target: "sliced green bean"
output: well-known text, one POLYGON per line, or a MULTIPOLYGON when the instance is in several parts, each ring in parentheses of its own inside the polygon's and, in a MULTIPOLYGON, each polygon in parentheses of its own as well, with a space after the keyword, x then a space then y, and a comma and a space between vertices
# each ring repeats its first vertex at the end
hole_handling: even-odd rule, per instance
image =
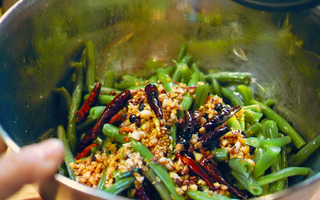
POLYGON ((184 64, 189 65, 191 63, 192 57, 191 55, 185 55, 181 61, 180 63, 186 63, 184 64))
POLYGON ((175 147, 177 136, 177 127, 176 123, 173 123, 173 124, 170 129, 170 134, 172 138, 173 142, 172 143, 173 147, 175 147))
POLYGON ((103 190, 105 188, 106 176, 107 168, 106 170, 103 174, 99 181, 97 188, 97 190, 103 190))
POLYGON ((171 88, 174 86, 174 82, 173 84, 172 80, 165 70, 166 69, 160 68, 156 70, 158 71, 157 72, 159 80, 160 80, 164 87, 166 91, 167 92, 171 92, 171 88))
POLYGON ((227 124, 231 129, 232 127, 232 130, 241 130, 241 126, 235 115, 232 116, 232 117, 228 119, 227 124))
POLYGON ((278 114, 275 112, 270 108, 264 104, 256 100, 253 99, 249 102, 252 104, 256 104, 260 106, 262 110, 263 113, 270 119, 275 121, 280 129, 284 134, 289 135, 292 139, 293 142, 298 149, 305 145, 306 144, 304 140, 289 123, 278 114))
POLYGON ((264 103, 266 105, 269 107, 270 107, 274 106, 275 102, 274 99, 269 99, 271 98, 267 99, 264 103))
POLYGON ((257 182, 252 176, 249 176, 249 178, 247 178, 241 174, 235 171, 232 171, 231 173, 242 186, 246 188, 250 193, 256 196, 258 196, 262 194, 263 190, 257 182))
POLYGON ((172 200, 170 192, 168 190, 162 181, 159 182, 157 179, 157 176, 152 169, 149 169, 149 170, 145 172, 145 176, 152 184, 155 187, 159 194, 162 200, 172 200))
POLYGON ((158 81, 158 77, 159 76, 155 75, 153 76, 148 79, 149 81, 149 83, 156 83, 158 81))
POLYGON ((299 165, 309 158, 312 154, 314 152, 319 148, 320 144, 320 136, 318 136, 310 142, 304 147, 296 154, 291 157, 288 161, 289 165, 292 166, 297 166, 299 165))
POLYGON ((222 97, 221 86, 217 79, 210 77, 210 81, 208 82, 211 82, 213 88, 213 92, 220 97, 222 97))
POLYGON ((193 104, 192 109, 193 111, 200 108, 200 106, 201 106, 206 102, 209 92, 209 84, 204 84, 206 85, 199 85, 196 90, 196 97, 193 104))
POLYGON ((109 72, 108 70, 105 76, 105 79, 103 85, 104 87, 109 88, 114 88, 115 86, 115 82, 116 82, 115 78, 115 74, 113 70, 109 70, 109 72))
POLYGON ((106 107, 107 106, 94 106, 96 107, 92 107, 89 112, 90 113, 90 117, 94 119, 98 119, 101 115, 106 107))
MULTIPOLYGON (((262 156, 265 152, 266 151, 262 148, 256 148, 254 154, 254 160, 256 164, 259 160, 260 160, 262 156)), ((265 138, 263 134, 261 133, 260 132, 257 136, 257 138, 262 139, 264 139, 265 138)))
POLYGON ((209 194, 205 192, 200 191, 188 190, 187 189, 186 193, 191 199, 198 200, 231 200, 233 199, 214 193, 212 194, 214 195, 209 194))
POLYGON ((263 125, 261 123, 257 122, 253 124, 251 126, 245 130, 245 133, 247 137, 252 137, 256 135, 260 131, 263 129, 263 125))
POLYGON ((267 149, 267 148, 275 146, 276 147, 282 147, 290 143, 291 141, 291 137, 289 136, 285 136, 285 137, 270 139, 260 139, 255 137, 251 137, 247 139, 246 144, 250 146, 267 149))
POLYGON ((181 61, 185 55, 187 50, 187 45, 183 44, 181 44, 179 52, 177 59, 178 62, 182 62, 181 61))
MULTIPOLYGON (((121 93, 122 91, 120 90, 108 87, 101 87, 101 88, 100 92, 107 95, 111 95, 110 94, 112 91, 116 93, 117 94, 121 93)), ((89 88, 89 92, 91 92, 93 90, 94 86, 92 85, 90 85, 89 88)))
POLYGON ((172 81, 180 81, 181 79, 181 74, 178 68, 176 68, 172 76, 172 81))
POLYGON ((177 63, 176 61, 177 68, 180 72, 181 76, 184 80, 185 82, 189 82, 191 77, 191 73, 192 74, 187 64, 183 62, 177 63))
POLYGON ((65 176, 66 178, 68 175, 68 170, 64 161, 63 163, 61 163, 58 169, 58 173, 61 175, 65 176))
POLYGON ((86 41, 86 87, 88 91, 90 86, 90 85, 94 85, 95 75, 96 60, 95 59, 94 46, 92 41, 88 41, 87 43, 86 41))
POLYGON ((83 64, 81 63, 76 63, 76 83, 75 88, 72 95, 71 104, 69 113, 68 122, 67 134, 71 150, 74 154, 76 151, 77 140, 76 127, 76 120, 77 116, 76 114, 79 109, 80 103, 81 103, 81 99, 83 87, 83 64))
POLYGON ((249 105, 250 103, 250 101, 253 97, 251 88, 245 85, 239 85, 238 87, 237 85, 236 92, 239 92, 241 95, 243 99, 243 101, 245 105, 249 105))
POLYGON ((250 110, 246 109, 248 110, 244 110, 245 121, 249 123, 252 123, 259 122, 263 115, 262 113, 257 112, 250 110))
POLYGON ((66 87, 63 87, 56 89, 56 92, 59 94, 60 100, 68 111, 70 111, 71 105, 71 96, 69 92, 64 88, 66 87))
POLYGON ((251 81, 251 77, 252 75, 251 73, 243 72, 219 72, 215 73, 211 73, 205 76, 207 80, 211 77, 216 79, 220 82, 234 83, 238 83, 242 84, 249 85, 251 81))
POLYGON ((239 105, 244 106, 244 104, 240 99, 239 97, 235 95, 232 91, 224 87, 221 87, 221 91, 223 96, 230 100, 232 106, 236 106, 239 105))
POLYGON ((77 132, 81 132, 85 130, 85 129, 89 129, 90 128, 95 124, 97 120, 90 117, 88 118, 83 122, 81 124, 77 124, 76 126, 76 130, 77 132))
POLYGON ((257 181, 259 185, 263 185, 271 183, 291 176, 303 175, 303 176, 307 175, 310 171, 311 169, 308 167, 288 167, 290 168, 283 169, 277 172, 266 175, 258 178, 257 181))
POLYGON ((244 106, 242 107, 244 111, 249 110, 260 113, 262 112, 260 106, 258 105, 253 104, 255 105, 250 105, 244 106))
MULTIPOLYGON (((288 164, 287 155, 288 151, 287 153, 287 146, 283 146, 285 147, 282 147, 281 152, 281 163, 282 165, 281 169, 285 169, 288 168, 288 164)), ((288 178, 284 178, 284 189, 288 187, 288 178)))
POLYGON ((191 68, 193 72, 199 72, 200 73, 201 72, 196 63, 192 63, 191 68))
POLYGON ((230 159, 228 162, 228 166, 229 164, 230 168, 246 177, 246 178, 250 178, 249 177, 253 169, 251 164, 247 161, 242 159, 235 158, 237 159, 230 159))
POLYGON ((135 178, 133 177, 130 177, 122 179, 118 180, 114 185, 113 184, 110 188, 104 189, 102 191, 117 195, 118 194, 132 186, 135 180, 135 178))
POLYGON ((216 149, 211 151, 211 153, 212 153, 214 157, 213 159, 216 161, 220 162, 228 160, 229 156, 228 158, 228 150, 223 149, 219 148, 216 149))
POLYGON ((272 165, 279 154, 281 150, 281 148, 279 147, 275 147, 274 146, 267 148, 267 149, 260 159, 256 164, 252 174, 254 178, 256 178, 264 174, 267 169, 272 165))
MULTIPOLYGON (((114 98, 116 96, 108 95, 99 95, 98 104, 104 105, 108 105, 114 98)), ((90 95, 91 94, 88 94, 84 96, 84 100, 87 100, 90 95)))
POLYGON ((57 129, 57 134, 58 138, 62 141, 64 148, 65 153, 64 156, 64 161, 68 171, 69 175, 69 176, 72 180, 76 180, 76 176, 73 170, 71 169, 70 164, 70 163, 74 162, 75 164, 75 158, 74 160, 73 154, 70 148, 66 134, 64 127, 61 124, 57 129))

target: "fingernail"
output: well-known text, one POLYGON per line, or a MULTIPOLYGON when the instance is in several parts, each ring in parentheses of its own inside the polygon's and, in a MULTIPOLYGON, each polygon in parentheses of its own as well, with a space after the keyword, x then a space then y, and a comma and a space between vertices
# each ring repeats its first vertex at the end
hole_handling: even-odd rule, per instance
POLYGON ((37 149, 35 153, 38 158, 47 161, 53 161, 60 160, 60 159, 63 155, 64 150, 63 149, 63 145, 61 141, 57 139, 49 139, 38 144, 38 145, 37 149))

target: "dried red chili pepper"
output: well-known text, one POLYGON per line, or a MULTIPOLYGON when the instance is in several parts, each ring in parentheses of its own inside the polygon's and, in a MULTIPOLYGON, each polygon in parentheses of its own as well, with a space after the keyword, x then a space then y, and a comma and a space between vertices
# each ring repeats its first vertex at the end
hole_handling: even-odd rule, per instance
POLYGON ((194 131, 194 122, 192 114, 187 110, 184 110, 185 118, 182 131, 180 131, 178 141, 178 143, 183 144, 186 146, 190 140, 192 135, 194 131))
POLYGON ((145 91, 147 95, 147 99, 149 104, 151 108, 154 112, 159 120, 163 118, 163 113, 161 108, 160 103, 158 99, 159 93, 157 88, 156 85, 150 84, 145 87, 145 91))
POLYGON ((114 115, 108 123, 110 124, 121 123, 124 121, 125 121, 125 120, 127 116, 127 111, 125 110, 121 110, 115 115, 114 115))
POLYGON ((215 142, 216 141, 225 134, 232 130, 228 126, 224 125, 220 126, 222 127, 217 128, 201 137, 200 140, 202 144, 203 147, 207 146, 215 142))
POLYGON ((200 162, 200 166, 202 166, 210 176, 210 177, 221 184, 228 186, 228 191, 237 197, 243 199, 247 199, 247 195, 245 194, 237 188, 233 186, 230 185, 225 179, 222 174, 208 158, 204 157, 203 157, 200 162))
POLYGON ((141 200, 150 200, 151 199, 146 192, 144 187, 142 186, 140 186, 140 187, 136 189, 136 193, 139 197, 141 200))
POLYGON ((216 115, 211 119, 206 122, 203 126, 206 130, 206 132, 209 132, 213 130, 213 129, 227 121, 227 120, 235 114, 242 108, 241 105, 237 105, 239 106, 232 107, 230 108, 226 107, 222 109, 220 113, 216 115))
POLYGON ((78 155, 75 159, 76 160, 80 159, 89 155, 91 151, 91 148, 96 146, 100 144, 97 143, 93 143, 95 144, 92 144, 87 147, 80 153, 78 155))
POLYGON ((85 120, 89 114, 90 109, 94 106, 95 106, 98 100, 100 92, 102 85, 102 83, 101 82, 97 82, 90 95, 83 105, 82 106, 79 111, 78 110, 76 114, 77 116, 77 122, 81 122, 85 120))
POLYGON ((210 189, 214 191, 216 189, 213 184, 210 177, 208 175, 202 168, 198 163, 188 156, 186 155, 182 155, 179 153, 175 153, 176 157, 181 159, 182 162, 189 167, 191 171, 197 175, 206 182, 206 183, 210 189))
POLYGON ((108 123, 115 114, 117 113, 124 107, 128 100, 132 98, 131 92, 129 90, 125 90, 119 94, 108 104, 100 117, 97 121, 94 127, 88 132, 80 143, 79 147, 78 148, 78 152, 82 151, 83 149, 95 140, 102 128, 104 124, 108 123))

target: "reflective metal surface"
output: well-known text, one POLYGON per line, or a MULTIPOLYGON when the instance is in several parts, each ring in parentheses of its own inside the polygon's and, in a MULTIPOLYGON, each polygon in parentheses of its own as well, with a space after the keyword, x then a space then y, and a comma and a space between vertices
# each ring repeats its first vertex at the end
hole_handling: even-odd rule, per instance
MULTIPOLYGON (((275 98, 277 102, 275 109, 291 123, 303 136, 308 143, 319 134, 320 126, 318 119, 320 115, 319 102, 320 95, 319 68, 320 41, 318 36, 320 32, 319 18, 316 9, 288 15, 284 13, 272 14, 250 10, 231 1, 221 0, 190 0, 180 1, 134 0, 103 1, 79 0, 29 0, 19 2, 0 19, 0 123, 2 127, 0 133, 10 147, 28 145, 49 136, 43 134, 49 129, 65 122, 66 112, 59 108, 59 100, 54 89, 63 85, 70 89, 68 82, 74 70, 67 65, 72 60, 78 60, 83 46, 83 41, 94 40, 97 59, 97 74, 102 77, 107 69, 114 69, 119 77, 125 73, 133 73, 144 76, 155 71, 146 67, 145 61, 163 61, 169 65, 176 58, 181 42, 186 43, 200 66, 205 69, 244 71, 251 71, 255 79, 252 84, 255 95, 259 98, 275 98), (288 30, 292 26, 291 30, 300 37, 295 37, 288 30), (303 50, 298 46, 302 44, 300 40, 304 41, 303 50)), ((53 179, 40 185, 40 192, 44 199, 119 199, 120 197, 109 196, 56 175, 53 179)), ((294 186, 284 192, 264 197, 262 199, 278 198, 283 199, 309 199, 319 186, 320 150, 303 165, 312 167, 315 174, 305 181, 300 177, 290 179, 290 184, 294 186)))

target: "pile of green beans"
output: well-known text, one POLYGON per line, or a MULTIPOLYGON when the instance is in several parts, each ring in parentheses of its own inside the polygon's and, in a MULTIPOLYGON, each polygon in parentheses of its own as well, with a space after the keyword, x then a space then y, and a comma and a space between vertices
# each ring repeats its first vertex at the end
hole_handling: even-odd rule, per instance
MULTIPOLYGON (((247 137, 246 145, 250 146, 253 155, 254 165, 242 158, 230 158, 230 153, 219 146, 209 149, 218 168, 224 166, 231 172, 228 177, 233 184, 246 191, 250 196, 259 196, 281 191, 288 187, 288 177, 300 175, 305 176, 310 172, 310 168, 298 166, 310 157, 313 152, 320 147, 320 135, 307 144, 292 126, 278 114, 272 110, 271 106, 276 106, 274 99, 268 99, 263 102, 254 99, 254 93, 250 87, 252 74, 247 72, 222 72, 208 73, 200 70, 192 55, 187 54, 187 46, 182 44, 176 60, 169 67, 156 69, 156 73, 148 79, 140 78, 130 75, 125 75, 119 80, 113 70, 107 70, 99 98, 98 105, 90 109, 89 117, 82 123, 76 123, 76 113, 79 109, 81 103, 87 99, 94 87, 96 78, 95 71, 96 66, 93 43, 88 41, 84 52, 79 62, 75 62, 71 65, 75 68, 75 75, 74 90, 68 91, 65 86, 55 90, 60 96, 61 106, 68 110, 68 122, 65 126, 67 130, 61 124, 57 129, 57 136, 63 143, 65 147, 64 163, 59 168, 59 173, 68 175, 72 180, 76 180, 76 176, 69 164, 75 161, 76 148, 82 135, 91 129, 102 114, 106 107, 114 98, 118 94, 127 88, 132 90, 144 88, 146 82, 152 83, 158 86, 161 82, 166 92, 171 92, 172 87, 181 82, 196 89, 194 94, 186 92, 181 103, 182 109, 176 114, 180 118, 184 118, 184 109, 193 112, 201 107, 206 101, 209 95, 216 95, 223 98, 224 102, 228 102, 233 106, 242 105, 242 110, 239 115, 234 115, 227 120, 226 125, 230 127, 232 131, 240 131, 247 137), (288 158, 288 151, 292 148, 297 148, 297 153, 288 158), (221 163, 228 162, 227 166, 221 163)), ((148 148, 140 142, 130 138, 129 142, 134 151, 139 152, 150 169, 143 174, 153 185, 163 200, 182 200, 186 197, 177 193, 177 186, 164 166, 152 162, 153 155, 148 148)), ((119 194, 133 187, 135 179, 130 172, 115 176, 115 185, 105 189, 106 175, 107 168, 99 181, 97 189, 108 193, 119 194)), ((119 128, 110 124, 104 124, 102 132, 94 142, 99 144, 95 149, 100 149, 108 155, 110 151, 105 147, 108 142, 116 141, 120 145, 128 142, 127 136, 119 133, 119 128)), ((196 191, 188 190, 184 193, 190 198, 196 200, 219 199, 224 200, 233 198, 215 194, 210 195, 200 189, 196 191)), ((170 127, 171 145, 175 147, 179 133, 177 122, 170 127)), ((167 157, 172 158, 175 151, 169 151, 167 157)), ((154 121, 159 124, 159 120, 154 121)), ((117 170, 114 174, 119 174, 117 170)))

